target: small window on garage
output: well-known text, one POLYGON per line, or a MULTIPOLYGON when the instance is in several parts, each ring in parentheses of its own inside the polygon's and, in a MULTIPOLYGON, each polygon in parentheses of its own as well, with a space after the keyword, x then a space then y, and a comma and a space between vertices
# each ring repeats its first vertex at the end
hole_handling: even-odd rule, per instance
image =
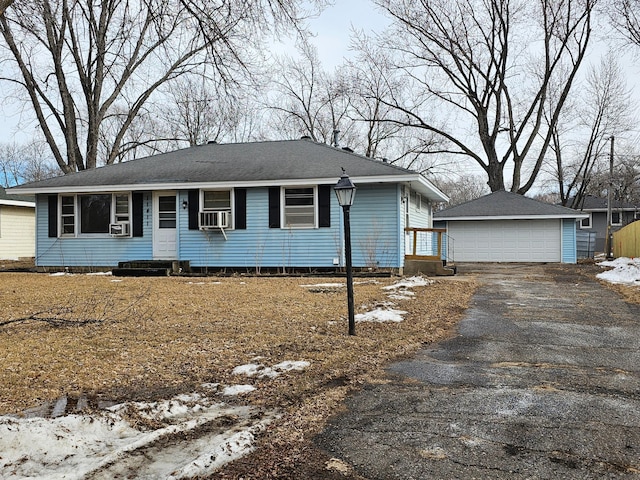
POLYGON ((583 229, 588 229, 592 228, 592 218, 590 213, 589 216, 580 220, 580 228, 583 229))

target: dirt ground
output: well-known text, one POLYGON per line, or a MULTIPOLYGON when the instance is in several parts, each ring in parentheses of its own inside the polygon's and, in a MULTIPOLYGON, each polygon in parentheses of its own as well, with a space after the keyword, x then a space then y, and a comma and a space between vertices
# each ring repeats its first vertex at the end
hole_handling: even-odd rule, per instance
POLYGON ((283 411, 284 415, 259 439, 258 451, 221 471, 215 478, 355 478, 340 464, 327 471, 328 457, 312 448, 309 441, 348 394, 366 383, 382 382, 384 366, 448 335, 463 314, 476 287, 473 276, 437 280, 431 285, 411 289, 416 294, 409 299, 391 299, 382 287, 397 282, 398 278, 356 278, 355 293, 356 313, 363 313, 392 302, 395 308, 409 312, 402 323, 357 323, 357 336, 347 336, 345 289, 322 285, 345 282, 343 278, 280 277, 179 277, 123 278, 101 275, 53 275, 12 271, 17 265, 5 265, 0 275, 0 368, 3 380, 0 386, 0 414, 16 414, 58 397, 86 395, 95 407, 100 401, 153 400, 195 390, 204 383, 247 383, 247 378, 233 378, 232 368, 260 359, 261 364, 274 364, 287 360, 311 362, 311 367, 303 373, 284 376, 274 380, 248 379, 260 388, 240 401, 283 411))

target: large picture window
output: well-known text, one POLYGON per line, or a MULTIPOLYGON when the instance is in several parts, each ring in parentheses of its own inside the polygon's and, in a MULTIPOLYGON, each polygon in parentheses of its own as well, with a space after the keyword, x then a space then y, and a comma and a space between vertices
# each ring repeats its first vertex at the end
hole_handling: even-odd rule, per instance
POLYGON ((65 236, 94 235, 108 235, 110 231, 109 227, 111 223, 125 223, 130 221, 131 204, 130 206, 130 194, 126 193, 116 194, 94 194, 64 195, 60 196, 60 235, 65 236))
POLYGON ((302 187, 300 188, 284 188, 284 226, 292 228, 314 228, 316 225, 316 197, 315 188, 311 187, 302 187))
POLYGON ((111 223, 111 208, 112 196, 105 194, 93 194, 89 195, 79 195, 78 199, 80 210, 80 234, 90 234, 103 233, 105 234, 109 232, 109 223, 111 223))

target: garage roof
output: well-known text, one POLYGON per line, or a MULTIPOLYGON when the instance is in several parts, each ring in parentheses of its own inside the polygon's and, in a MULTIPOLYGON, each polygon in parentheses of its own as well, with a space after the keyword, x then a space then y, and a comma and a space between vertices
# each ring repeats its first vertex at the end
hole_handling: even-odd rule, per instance
POLYGON ((27 207, 35 208, 35 197, 28 195, 13 195, 9 196, 6 192, 4 188, 0 187, 0 205, 14 206, 27 207))
POLYGON ((572 209, 539 201, 517 194, 501 190, 438 212, 434 214, 434 220, 497 220, 520 219, 585 218, 589 216, 572 209))

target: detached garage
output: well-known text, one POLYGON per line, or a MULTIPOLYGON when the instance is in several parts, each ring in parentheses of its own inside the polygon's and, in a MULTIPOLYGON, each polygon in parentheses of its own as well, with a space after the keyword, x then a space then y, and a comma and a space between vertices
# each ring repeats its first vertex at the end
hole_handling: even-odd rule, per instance
POLYGON ((434 216, 434 226, 447 229, 447 243, 448 259, 454 262, 535 262, 576 263, 576 220, 586 218, 586 215, 571 209, 538 201, 516 194, 504 191, 498 191, 472 201, 437 212, 434 216))

